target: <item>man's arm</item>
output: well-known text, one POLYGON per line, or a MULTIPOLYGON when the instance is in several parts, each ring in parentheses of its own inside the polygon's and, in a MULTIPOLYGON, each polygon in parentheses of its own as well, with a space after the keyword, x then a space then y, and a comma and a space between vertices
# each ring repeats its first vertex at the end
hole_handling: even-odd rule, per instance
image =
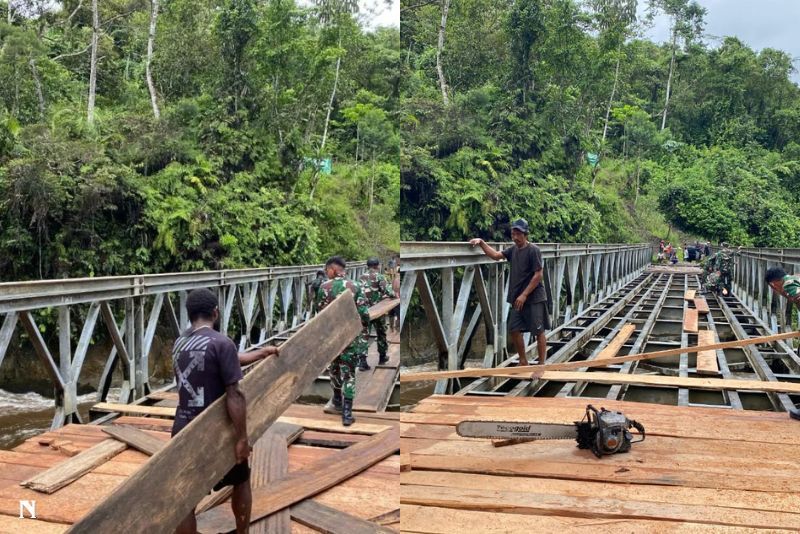
POLYGON ((480 246, 484 253, 491 258, 497 261, 505 259, 505 257, 502 252, 496 250, 492 247, 485 243, 483 239, 479 238, 469 240, 470 246, 480 246))
POLYGON ((236 435, 235 453, 237 463, 242 463, 250 456, 250 448, 248 441, 246 426, 246 401, 244 395, 238 387, 238 382, 237 382, 226 387, 226 406, 228 414, 233 423, 236 435))
POLYGON ((543 269, 540 269, 535 272, 529 283, 523 291, 515 300, 514 305, 514 309, 518 311, 521 310, 530 294, 534 291, 541 281, 543 277, 543 269))
POLYGON ((245 352, 238 352, 238 358, 240 365, 246 365, 265 358, 270 355, 279 356, 279 348, 275 346, 265 346, 257 349, 245 352))

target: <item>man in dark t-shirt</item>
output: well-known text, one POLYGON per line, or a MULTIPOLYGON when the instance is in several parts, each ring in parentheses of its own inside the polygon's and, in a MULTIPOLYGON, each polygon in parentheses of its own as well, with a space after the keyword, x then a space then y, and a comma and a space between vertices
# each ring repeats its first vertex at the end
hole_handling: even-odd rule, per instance
POLYGON ((514 245, 502 251, 497 251, 479 238, 470 240, 471 246, 480 246, 486 255, 497 261, 505 259, 510 263, 509 288, 507 300, 512 306, 508 320, 512 340, 519 355, 519 365, 528 365, 526 346, 522 332, 530 332, 537 340, 538 363, 544 366, 547 352, 545 331, 551 327, 546 307, 547 295, 542 281, 543 275, 543 263, 540 249, 528 241, 529 226, 525 219, 518 219, 512 223, 511 237, 514 245))
MULTIPOLYGON (((237 384, 243 377, 241 364, 250 363, 269 355, 278 355, 277 347, 266 347, 240 354, 235 345, 228 337, 215 330, 219 317, 218 301, 216 295, 207 289, 196 289, 189 293, 186 304, 191 326, 175 342, 172 355, 173 365, 179 398, 172 430, 173 437, 216 400, 227 393, 226 408, 237 435, 235 447, 236 464, 213 489, 217 490, 228 485, 233 485, 232 506, 236 518, 237 532, 246 532, 248 527, 252 500, 249 479, 250 472, 248 460, 251 448, 248 442, 246 427, 246 401, 237 384)), ((179 533, 196 533, 196 518, 193 510, 175 530, 179 533)))

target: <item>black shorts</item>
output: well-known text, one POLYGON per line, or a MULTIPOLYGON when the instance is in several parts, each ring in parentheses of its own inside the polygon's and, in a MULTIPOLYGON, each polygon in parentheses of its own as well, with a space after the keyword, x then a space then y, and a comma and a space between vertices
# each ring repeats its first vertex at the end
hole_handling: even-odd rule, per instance
POLYGON ((226 486, 236 486, 249 480, 250 474, 250 470, 248 460, 241 463, 235 464, 233 468, 214 486, 213 490, 218 491, 226 486))
POLYGON ((536 334, 551 329, 549 314, 547 313, 546 302, 542 301, 537 303, 526 303, 520 312, 511 307, 508 320, 508 324, 509 330, 514 331, 529 332, 536 334))

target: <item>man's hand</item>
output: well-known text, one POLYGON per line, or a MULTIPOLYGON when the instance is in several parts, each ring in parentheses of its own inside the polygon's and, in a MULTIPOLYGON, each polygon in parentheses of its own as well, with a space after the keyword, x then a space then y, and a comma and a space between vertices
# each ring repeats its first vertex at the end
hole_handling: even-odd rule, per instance
POLYGON ((237 464, 242 463, 248 459, 252 448, 250 447, 246 438, 243 438, 236 441, 235 448, 236 462, 237 464))
POLYGON ((271 355, 277 357, 279 357, 279 347, 275 346, 267 346, 262 348, 263 353, 262 357, 266 358, 266 357, 271 355))
POLYGON ((470 240, 469 243, 472 247, 478 246, 484 241, 480 238, 474 238, 470 240))
POLYGON ((515 300, 513 306, 516 311, 521 311, 528 297, 523 294, 520 294, 515 300))

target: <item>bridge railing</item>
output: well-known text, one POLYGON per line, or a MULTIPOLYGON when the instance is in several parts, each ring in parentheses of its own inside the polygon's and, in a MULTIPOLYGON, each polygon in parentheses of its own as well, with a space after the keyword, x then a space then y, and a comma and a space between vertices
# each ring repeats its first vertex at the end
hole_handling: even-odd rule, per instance
MULTIPOLYGON (((463 363, 467 349, 479 323, 485 326, 487 345, 484 357, 484 367, 494 367, 504 359, 507 342, 507 318, 510 306, 506 301, 509 278, 508 262, 496 262, 484 254, 480 248, 461 242, 401 242, 400 323, 404 325, 413 296, 417 294, 439 352, 440 366, 452 370, 458 369, 463 363), (435 297, 432 281, 440 285, 435 297), (459 277, 460 285, 457 294, 454 288, 459 277)), ((545 282, 549 287, 553 303, 553 328, 616 290, 639 274, 651 261, 651 244, 574 244, 540 243, 544 264, 545 282)), ((448 386, 447 380, 436 384, 436 393, 446 393, 448 386)), ((513 243, 488 243, 496 249, 506 248, 513 243)))
POLYGON ((734 253, 734 266, 732 280, 732 288, 738 297, 751 312, 771 327, 774 332, 783 331, 789 331, 800 328, 797 317, 787 299, 774 293, 765 282, 766 270, 771 267, 780 266, 789 274, 800 274, 800 248, 742 248, 738 253, 734 253))
MULTIPOLYGON (((166 325, 174 340, 189 324, 185 303, 189 291, 196 288, 208 288, 217 293, 220 304, 220 330, 238 343, 241 350, 300 324, 309 317, 311 305, 308 285, 322 265, 305 265, 247 269, 0 283, 0 315, 4 315, 0 329, 0 365, 20 323, 54 385, 56 410, 52 427, 57 428, 68 422, 79 422, 77 387, 82 367, 99 322, 104 323, 112 345, 97 387, 99 401, 106 401, 114 371, 120 363, 123 379, 119 402, 131 402, 149 393, 149 358, 158 325, 166 325), (57 351, 51 351, 41 332, 36 316, 45 310, 57 312, 57 351)), ((363 262, 348 264, 348 275, 357 278, 367 269, 363 262)))

